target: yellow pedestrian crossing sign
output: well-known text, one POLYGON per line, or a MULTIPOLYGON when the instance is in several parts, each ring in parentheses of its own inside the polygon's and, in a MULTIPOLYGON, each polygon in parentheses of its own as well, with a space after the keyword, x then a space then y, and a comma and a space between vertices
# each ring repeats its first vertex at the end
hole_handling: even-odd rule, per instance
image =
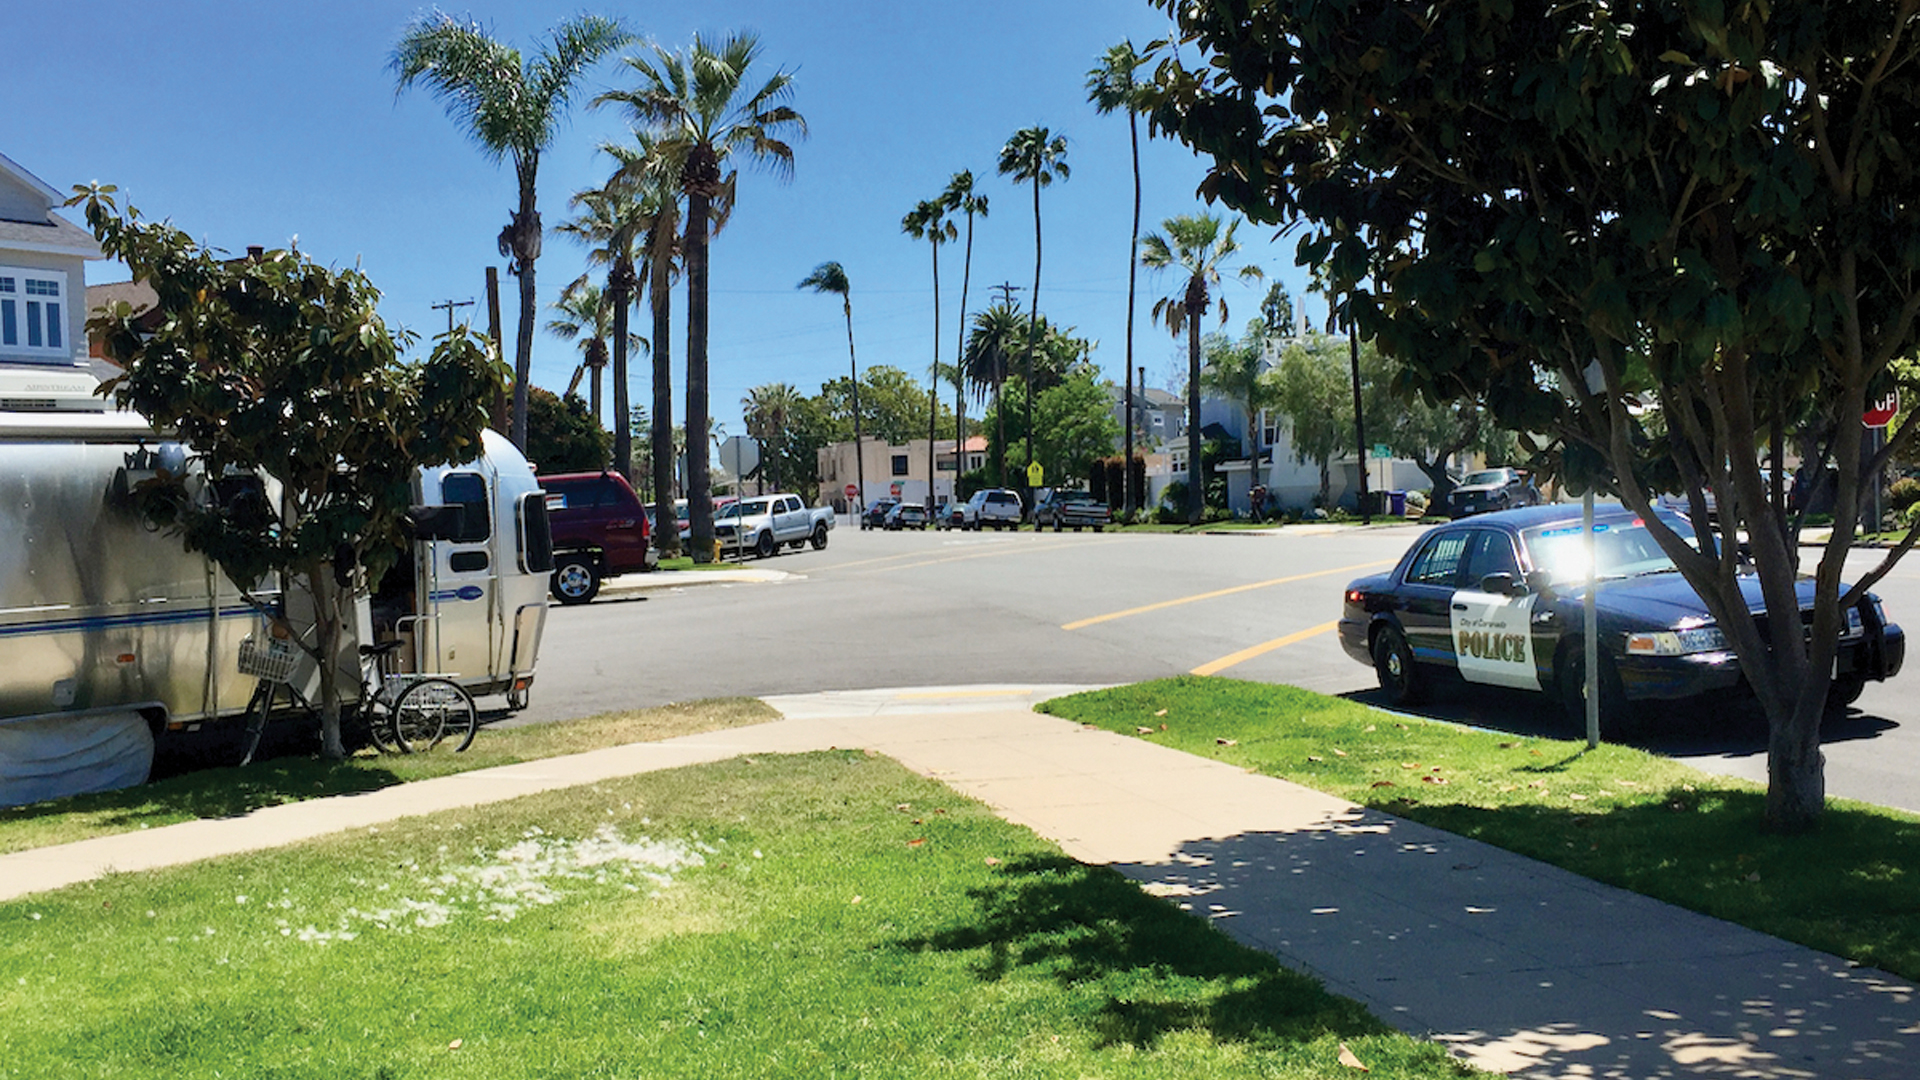
POLYGON ((1028 487, 1039 487, 1043 485, 1043 468, 1039 462, 1035 461, 1027 465, 1026 476, 1028 487))

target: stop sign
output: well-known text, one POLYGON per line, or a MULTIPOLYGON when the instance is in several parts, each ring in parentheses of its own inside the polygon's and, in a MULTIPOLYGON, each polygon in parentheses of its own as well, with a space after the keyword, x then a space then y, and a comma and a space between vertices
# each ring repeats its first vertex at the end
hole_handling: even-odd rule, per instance
POLYGON ((1883 428, 1896 416, 1900 405, 1898 391, 1894 390, 1875 402, 1871 403, 1863 416, 1863 424, 1869 428, 1883 428))
POLYGON ((849 500, 853 500, 858 498, 859 492, 858 487, 853 484, 847 484, 844 490, 845 497, 849 500))

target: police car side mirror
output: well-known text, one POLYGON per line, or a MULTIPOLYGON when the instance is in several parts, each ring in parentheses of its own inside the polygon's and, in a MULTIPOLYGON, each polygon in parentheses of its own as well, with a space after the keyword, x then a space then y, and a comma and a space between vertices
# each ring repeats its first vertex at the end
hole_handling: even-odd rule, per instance
POLYGON ((1552 581, 1551 574, 1544 570, 1536 570, 1527 574, 1524 581, 1527 590, 1545 596, 1552 596, 1552 581))
POLYGON ((1490 594, 1514 596, 1526 594, 1528 590, 1525 584, 1518 580, 1514 574, 1509 572, 1498 572, 1484 575, 1480 581, 1480 591, 1490 594))

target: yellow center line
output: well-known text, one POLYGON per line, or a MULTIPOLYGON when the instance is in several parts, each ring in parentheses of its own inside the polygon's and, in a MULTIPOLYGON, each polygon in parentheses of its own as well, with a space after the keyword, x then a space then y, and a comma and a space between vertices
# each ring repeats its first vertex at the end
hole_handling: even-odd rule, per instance
POLYGON ((1330 622, 1278 638, 1237 652, 1192 669, 1191 674, 1205 676, 1216 674, 1221 671, 1269 652, 1334 630, 1338 626, 1336 622, 1330 622))
POLYGON ((1331 569, 1241 585, 1097 616, 1063 624, 1062 630, 1071 631, 1101 623, 1181 605, 1304 580, 1338 574, 1349 574, 1364 570, 1393 565, 1392 560, 1331 569))

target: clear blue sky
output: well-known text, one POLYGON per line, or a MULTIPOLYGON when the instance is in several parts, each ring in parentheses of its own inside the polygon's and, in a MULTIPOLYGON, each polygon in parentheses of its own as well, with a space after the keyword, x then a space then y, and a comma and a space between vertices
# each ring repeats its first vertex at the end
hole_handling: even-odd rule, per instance
MULTIPOLYGON (((1099 342, 1094 358, 1117 383, 1124 361, 1131 176, 1125 118, 1098 115, 1086 99, 1084 80, 1108 44, 1165 36, 1166 18, 1142 0, 843 0, 713 0, 696 4, 586 7, 621 19, 646 40, 679 49, 697 32, 758 31, 767 64, 796 72, 795 106, 809 121, 790 183, 755 171, 742 174, 739 207, 712 250, 712 415, 736 434, 742 394, 753 385, 786 380, 808 394, 847 369, 845 330, 837 301, 793 288, 820 261, 838 259, 850 274, 860 364, 890 363, 924 379, 934 347, 930 247, 901 233, 900 218, 968 167, 991 202, 991 217, 977 223, 970 310, 983 308, 992 282, 1032 286, 1033 227, 1030 192, 995 174, 998 149, 1016 129, 1040 123, 1069 138, 1070 179, 1043 191, 1042 313, 1099 342)), ((516 198, 511 166, 487 162, 423 89, 397 97, 387 57, 420 5, 380 0, 295 4, 229 0, 74 0, 12 9, 0 98, 14 103, 0 132, 0 151, 59 190, 93 179, 114 184, 149 217, 167 217, 205 242, 230 251, 290 241, 325 264, 361 265, 382 290, 387 321, 429 334, 445 322, 434 302, 476 299, 460 312, 484 326, 483 267, 501 264, 495 240, 516 198)), ((626 132, 617 111, 584 107, 601 90, 630 84, 611 61, 590 73, 579 106, 540 165, 541 212, 548 228, 568 217, 567 197, 604 180, 611 164, 595 147, 626 132)), ((1197 211, 1201 162, 1181 144, 1143 139, 1143 234, 1171 215, 1197 211)), ((1142 270, 1134 352, 1151 384, 1177 388, 1184 379, 1184 352, 1148 316, 1153 300, 1178 286, 1142 270)), ((581 6, 526 0, 465 9, 501 39, 525 47, 581 6)), ((1295 237, 1243 225, 1244 257, 1304 296, 1305 274, 1292 266, 1295 237)), ((579 248, 550 233, 536 271, 544 305, 585 268, 579 248)), ((962 246, 941 249, 941 358, 950 362, 955 347, 962 246)), ((562 389, 578 360, 574 347, 542 332, 536 337, 533 382, 562 389)), ((1227 285, 1231 330, 1255 314, 1265 287, 1227 285)), ((675 420, 684 418, 684 338, 675 333, 675 420)), ((503 318, 511 354, 516 282, 503 272, 503 318)), ((635 360, 631 394, 635 406, 650 402, 645 359, 635 360)), ((125 270, 95 262, 89 281, 124 280, 125 270)), ((1318 322, 1325 304, 1306 300, 1318 322)))

